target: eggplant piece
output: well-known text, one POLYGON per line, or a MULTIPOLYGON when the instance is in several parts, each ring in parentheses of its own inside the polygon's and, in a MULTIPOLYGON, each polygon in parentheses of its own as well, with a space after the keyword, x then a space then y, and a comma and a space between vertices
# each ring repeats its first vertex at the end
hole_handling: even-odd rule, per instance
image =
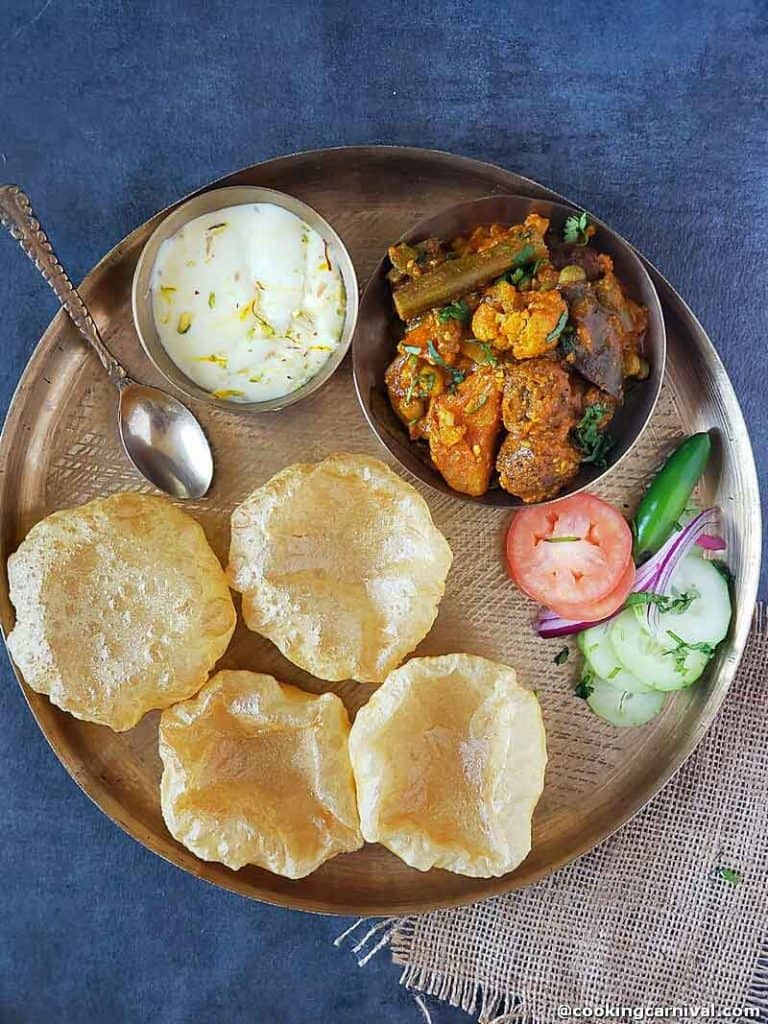
POLYGON ((603 268, 600 263, 598 253, 589 246, 558 242, 549 245, 550 261, 557 270, 561 270, 567 266, 575 265, 583 268, 589 281, 595 281, 603 277, 603 268))
POLYGON ((623 334, 620 321, 616 314, 600 304, 594 290, 590 284, 581 282, 564 286, 560 289, 569 306, 570 320, 575 326, 569 363, 587 380, 618 400, 622 400, 624 375, 623 334))

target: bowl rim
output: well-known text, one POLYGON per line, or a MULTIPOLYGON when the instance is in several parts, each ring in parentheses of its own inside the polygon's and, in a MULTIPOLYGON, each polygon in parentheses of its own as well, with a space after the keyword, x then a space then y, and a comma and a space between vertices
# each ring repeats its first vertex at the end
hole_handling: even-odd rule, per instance
MULTIPOLYGON (((653 379, 640 384, 652 389, 642 421, 624 450, 601 471, 578 486, 567 488, 554 497, 538 502, 526 503, 502 489, 490 489, 480 496, 467 495, 450 487, 436 468, 432 477, 408 465, 402 460, 396 441, 381 429, 363 393, 364 385, 361 363, 362 337, 362 321, 359 315, 352 346, 353 378, 357 398, 367 423, 378 440, 402 468, 438 493, 466 502, 511 511, 548 505, 596 487, 629 456, 648 427, 658 402, 666 373, 667 353, 666 324, 658 292, 639 253, 632 244, 600 218, 568 201, 538 199, 512 192, 497 192, 451 204, 417 221, 390 244, 411 242, 430 235, 430 225, 446 216, 478 206, 509 199, 524 202, 532 212, 556 211, 563 214, 587 212, 590 223, 606 234, 628 258, 636 274, 635 281, 642 280, 647 290, 651 310, 658 332, 653 379)), ((385 252, 367 279, 360 298, 359 311, 365 312, 367 297, 380 281, 389 256, 385 252)), ((491 222, 479 216, 476 226, 491 222)), ((392 308, 391 319, 397 317, 392 308)))
POLYGON ((239 185, 218 187, 214 184, 179 202, 165 211, 142 248, 134 270, 131 286, 131 307, 133 323, 143 351, 153 366, 168 383, 188 398, 225 411, 240 414, 276 412, 308 397, 320 388, 338 368, 349 351, 356 330, 360 300, 356 269, 345 243, 333 226, 315 209, 291 194, 263 186, 239 185), (297 215, 328 242, 339 262, 345 293, 345 318, 337 347, 315 375, 293 392, 260 402, 236 402, 216 397, 188 377, 173 361, 161 342, 152 311, 149 282, 160 244, 196 217, 215 210, 252 203, 270 203, 297 215), (211 205, 214 197, 221 201, 211 205))

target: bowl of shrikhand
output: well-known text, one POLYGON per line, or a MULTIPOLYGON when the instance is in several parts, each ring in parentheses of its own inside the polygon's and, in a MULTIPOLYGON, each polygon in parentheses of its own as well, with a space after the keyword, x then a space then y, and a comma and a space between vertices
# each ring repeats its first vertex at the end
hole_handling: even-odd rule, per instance
POLYGON ((328 222, 298 198, 268 188, 239 186, 214 189, 185 200, 163 219, 148 240, 134 269, 132 307, 135 326, 145 353, 163 376, 186 396, 231 411, 266 412, 279 410, 313 393, 330 377, 346 355, 354 332, 358 307, 358 289, 355 268, 342 240, 328 222))

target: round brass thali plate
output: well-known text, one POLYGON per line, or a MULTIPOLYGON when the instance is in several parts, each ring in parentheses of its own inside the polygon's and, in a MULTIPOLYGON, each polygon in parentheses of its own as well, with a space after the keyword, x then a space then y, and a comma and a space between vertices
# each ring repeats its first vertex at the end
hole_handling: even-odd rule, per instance
MULTIPOLYGON (((659 402, 643 438, 597 491, 629 512, 664 451, 681 434, 711 429, 716 450, 702 486, 703 500, 721 505, 729 562, 735 574, 735 614, 730 636, 700 683, 672 698, 662 716, 642 730, 617 730, 598 719, 570 691, 578 658, 558 667, 552 662, 563 641, 539 641, 530 629, 533 608, 508 581, 502 563, 502 539, 509 512, 465 503, 417 483, 455 554, 438 620, 416 654, 467 651, 513 664, 525 684, 536 689, 544 711, 550 757, 545 791, 535 814, 533 852, 515 872, 501 879, 464 878, 444 871, 416 872, 377 845, 333 859, 304 880, 291 881, 250 866, 236 873, 218 864, 201 862, 171 838, 160 815, 156 712, 124 734, 74 719, 22 684, 29 706, 58 757, 83 790, 123 829, 156 853, 205 880, 250 897, 292 907, 330 913, 399 914, 470 902, 529 884, 586 851, 614 831, 658 791, 699 742, 728 691, 746 640, 756 596, 760 554, 760 508, 753 456, 742 414, 726 372, 701 326, 667 282, 649 266, 662 303, 668 338, 667 373, 659 402)), ((0 561, 3 565, 31 526, 50 512, 118 491, 146 489, 119 446, 114 389, 63 313, 47 328, 22 377, 0 440, 0 561)), ((457 202, 502 192, 561 201, 557 194, 501 168, 444 153, 395 147, 363 147, 310 152, 273 160, 235 173, 215 185, 260 185, 291 193, 318 210, 343 237, 363 285, 388 244, 417 221, 457 202)), ((333 377, 307 401, 274 414, 252 417, 192 403, 215 449, 216 475, 209 495, 183 506, 201 521, 218 555, 226 562, 231 508, 287 463, 317 460, 336 450, 366 452, 394 464, 368 428, 357 402, 348 357, 333 377)), ((130 234, 91 271, 81 289, 107 341, 132 376, 153 385, 163 383, 142 352, 131 322, 130 282, 142 246, 159 221, 159 215, 130 234)), ((314 691, 333 689, 353 714, 374 688, 352 682, 322 684, 284 660, 274 647, 239 624, 222 666, 255 669, 314 691)), ((3 572, 0 612, 5 633, 12 627, 13 613, 3 572)))

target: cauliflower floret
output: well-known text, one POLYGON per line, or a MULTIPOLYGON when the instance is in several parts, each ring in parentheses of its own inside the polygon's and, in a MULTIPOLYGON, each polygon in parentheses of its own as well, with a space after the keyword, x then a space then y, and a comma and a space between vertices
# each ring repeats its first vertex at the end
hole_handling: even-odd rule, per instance
POLYGON ((567 315, 567 306, 559 292, 553 291, 515 293, 516 299, 491 294, 478 306, 472 321, 473 334, 480 340, 489 342, 500 350, 510 350, 516 359, 527 359, 541 355, 555 348, 558 342, 557 328, 563 315, 567 315))

